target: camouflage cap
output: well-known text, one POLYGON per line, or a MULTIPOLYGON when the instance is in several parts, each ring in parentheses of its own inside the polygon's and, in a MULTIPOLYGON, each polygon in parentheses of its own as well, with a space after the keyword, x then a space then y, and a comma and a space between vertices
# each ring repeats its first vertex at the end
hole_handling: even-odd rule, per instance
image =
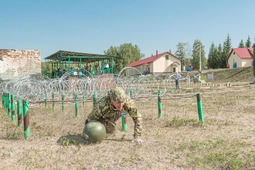
POLYGON ((109 94, 111 99, 116 102, 123 103, 127 100, 127 95, 126 95, 124 90, 122 88, 118 87, 115 88, 110 90, 109 94))

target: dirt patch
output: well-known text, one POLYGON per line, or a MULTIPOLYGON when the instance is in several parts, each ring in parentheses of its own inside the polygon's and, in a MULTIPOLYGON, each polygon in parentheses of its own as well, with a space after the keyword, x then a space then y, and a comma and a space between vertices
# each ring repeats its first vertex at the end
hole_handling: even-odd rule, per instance
POLYGON ((144 101, 136 101, 139 109, 143 116, 143 133, 142 138, 144 142, 141 146, 131 142, 133 133, 133 124, 132 119, 128 116, 128 131, 124 132, 121 131, 121 120, 119 120, 117 126, 118 130, 116 134, 108 136, 101 144, 89 144, 82 138, 81 134, 83 130, 85 119, 91 109, 91 103, 86 103, 85 108, 80 102, 79 109, 79 116, 75 117, 75 109, 74 104, 67 104, 63 113, 62 111, 61 104, 55 106, 55 111, 50 108, 45 108, 43 104, 39 105, 31 105, 30 114, 31 135, 26 141, 23 136, 23 127, 17 127, 17 121, 12 121, 3 108, 0 108, 0 169, 253 169, 255 166, 255 144, 254 129, 255 116, 254 112, 255 108, 255 85, 247 85, 240 87, 226 87, 202 90, 201 96, 203 105, 203 112, 205 121, 203 126, 198 120, 197 104, 195 96, 183 97, 162 97, 163 111, 163 117, 158 119, 157 99, 144 99, 144 101))

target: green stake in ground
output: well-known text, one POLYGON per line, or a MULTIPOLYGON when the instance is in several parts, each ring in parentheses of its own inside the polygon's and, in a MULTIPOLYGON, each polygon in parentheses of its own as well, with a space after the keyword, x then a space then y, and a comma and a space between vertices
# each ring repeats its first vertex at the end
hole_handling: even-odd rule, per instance
POLYGON ((52 110, 56 109, 55 108, 55 104, 54 95, 54 91, 52 94, 52 110))
POLYGON ((79 114, 78 106, 79 106, 77 94, 75 92, 73 95, 75 102, 75 116, 77 117, 79 114))
POLYGON ((28 101, 23 101, 23 112, 24 126, 24 136, 26 140, 30 135, 30 131, 29 118, 29 112, 28 114, 29 105, 28 107, 29 103, 28 101))
POLYGON ((97 92, 95 91, 93 95, 93 106, 97 105, 96 104, 97 96, 97 92))
POLYGON ((198 93, 196 94, 197 102, 197 106, 198 110, 199 120, 202 124, 204 123, 204 119, 203 115, 202 104, 200 93, 198 93))
POLYGON ((19 128, 22 124, 22 101, 23 100, 19 99, 17 101, 17 110, 18 122, 18 126, 19 128))
POLYGON ((64 97, 65 97, 63 93, 61 97, 62 99, 62 112, 64 112, 64 104, 65 106, 64 101, 64 97))
POLYGON ((13 121, 16 120, 15 110, 15 106, 14 95, 11 94, 11 116, 13 121))
POLYGON ((11 98, 9 93, 7 93, 8 100, 7 98, 8 103, 7 112, 9 117, 11 117, 11 98))
POLYGON ((162 91, 158 90, 158 118, 161 118, 162 116, 162 109, 161 96, 161 92, 162 91))
POLYGON ((127 131, 127 117, 126 116, 128 115, 124 114, 122 116, 122 131, 127 131))

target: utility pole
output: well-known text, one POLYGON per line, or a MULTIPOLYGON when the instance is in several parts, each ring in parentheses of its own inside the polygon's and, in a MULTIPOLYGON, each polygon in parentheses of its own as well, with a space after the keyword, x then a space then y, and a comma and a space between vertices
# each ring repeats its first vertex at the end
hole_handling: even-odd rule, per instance
POLYGON ((201 54, 202 48, 201 50, 202 47, 200 42, 200 49, 199 47, 200 51, 199 58, 200 56, 199 63, 199 70, 201 73, 201 54))
POLYGON ((201 78, 201 74, 200 76, 201 72, 201 55, 202 51, 201 53, 202 49, 201 50, 202 47, 200 42, 199 47, 199 77, 198 77, 200 82, 201 78))

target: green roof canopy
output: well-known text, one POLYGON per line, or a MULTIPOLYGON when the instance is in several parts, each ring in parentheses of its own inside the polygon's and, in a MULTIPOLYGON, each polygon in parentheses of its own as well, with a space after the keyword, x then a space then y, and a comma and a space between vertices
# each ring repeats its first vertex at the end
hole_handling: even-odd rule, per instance
POLYGON ((98 54, 92 54, 88 53, 76 52, 66 51, 60 50, 55 53, 45 58, 46 60, 63 61, 83 62, 89 62, 87 63, 93 62, 100 61, 104 59, 109 59, 109 60, 114 58, 115 57, 106 55, 98 54))

